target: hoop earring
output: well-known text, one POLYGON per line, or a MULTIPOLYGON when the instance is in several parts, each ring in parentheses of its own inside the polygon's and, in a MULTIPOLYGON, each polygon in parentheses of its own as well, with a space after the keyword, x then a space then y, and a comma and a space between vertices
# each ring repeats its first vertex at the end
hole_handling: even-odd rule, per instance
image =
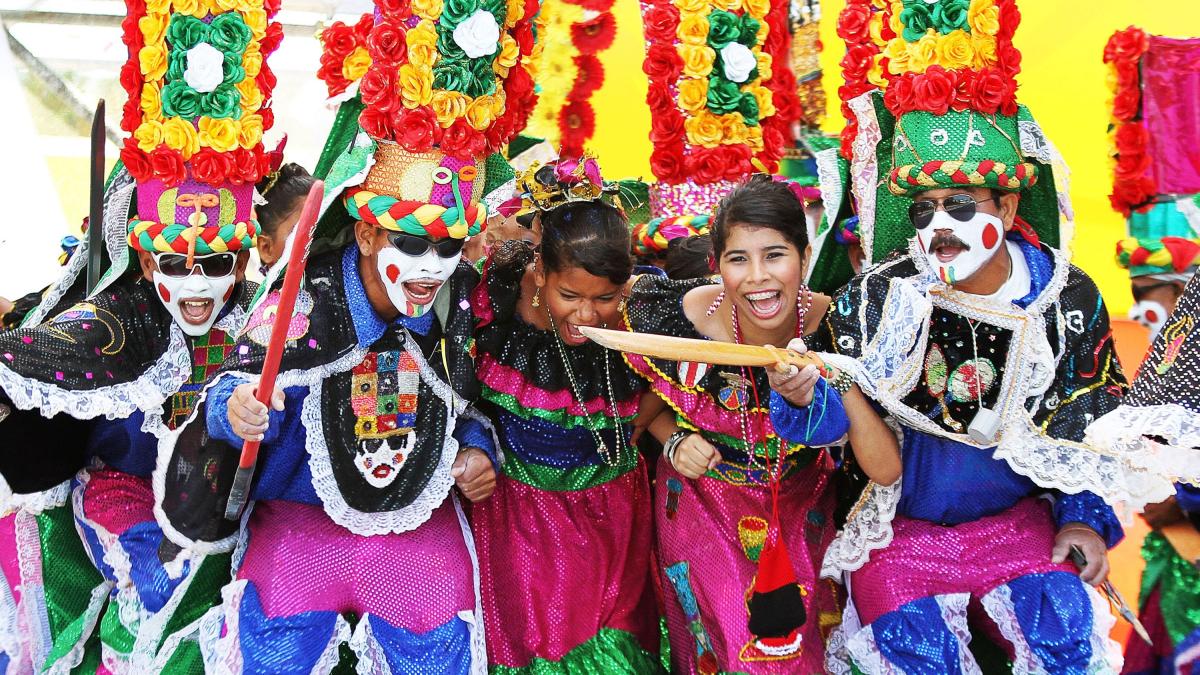
POLYGON ((535 308, 539 307, 541 305, 540 298, 540 287, 537 287, 534 295, 531 301, 531 306, 535 308))
POLYGON ((725 297, 725 292, 723 289, 706 311, 706 316, 710 317, 717 312, 725 297))

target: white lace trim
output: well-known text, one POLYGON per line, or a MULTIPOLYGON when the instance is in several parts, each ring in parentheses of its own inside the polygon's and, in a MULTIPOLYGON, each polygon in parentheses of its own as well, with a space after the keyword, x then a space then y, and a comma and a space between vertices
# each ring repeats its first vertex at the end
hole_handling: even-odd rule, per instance
POLYGON ((198 640, 206 673, 214 673, 220 675, 241 675, 243 667, 239 638, 239 611, 247 580, 239 579, 228 584, 222 588, 222 603, 206 612, 200 620, 198 640), (227 629, 224 636, 220 635, 223 623, 227 629))
POLYGON ((87 641, 95 630, 112 588, 112 583, 106 581, 93 588, 89 602, 84 614, 83 627, 80 638, 72 648, 56 661, 48 666, 42 671, 43 675, 67 675, 82 662, 87 641))
POLYGON ((821 577, 839 579, 843 573, 858 570, 868 561, 871 552, 885 548, 893 541, 893 531, 891 526, 901 494, 901 479, 889 486, 883 486, 870 482, 842 528, 828 548, 822 562, 821 577))
POLYGON ((863 242, 864 266, 868 266, 876 262, 873 258, 873 249, 875 218, 875 206, 880 179, 876 149, 883 136, 876 115, 872 99, 873 92, 867 92, 849 101, 848 104, 858 123, 858 129, 852 145, 852 158, 850 164, 850 179, 853 193, 857 200, 857 210, 860 219, 858 233, 863 242))
POLYGON ((66 481, 48 490, 31 493, 13 493, 7 484, 0 477, 0 517, 6 517, 20 510, 35 516, 43 512, 66 504, 70 494, 70 481, 66 481))
POLYGON ((1074 213, 1070 195, 1070 170, 1061 154, 1034 120, 1020 120, 1018 126, 1022 153, 1025 157, 1032 158, 1052 168, 1054 175, 1057 206, 1062 218, 1059 227, 1059 247, 1069 253, 1074 231, 1074 213))
MULTIPOLYGON (((980 599, 988 616, 995 622, 1004 638, 1014 647, 1013 669, 1014 675, 1048 675, 1046 666, 1029 645, 1015 612, 1010 587, 1006 584, 997 587, 980 599)), ((1112 615, 1108 604, 1093 587, 1082 583, 1093 610, 1093 621, 1089 640, 1092 654, 1087 670, 1088 674, 1119 673, 1123 660, 1120 645, 1109 637, 1116 620, 1112 615)))
POLYGON ((11 583, 1 569, 0 572, 0 616, 0 652, 6 655, 9 659, 10 669, 20 664, 25 657, 24 641, 21 631, 17 602, 12 589, 20 583, 11 583))
POLYGON ((485 633, 485 625, 483 620, 480 567, 472 531, 458 496, 452 492, 451 498, 472 564, 472 574, 475 605, 473 613, 464 610, 457 615, 469 624, 472 659, 470 675, 488 675, 485 633))
POLYGON ((1154 466, 1163 466, 1174 469, 1173 479, 1200 483, 1200 453, 1195 452, 1200 446, 1200 414, 1173 402, 1156 405, 1142 406, 1123 404, 1092 423, 1087 429, 1084 442, 1102 451, 1119 455, 1128 456, 1148 469, 1154 466), (1166 445, 1147 437, 1158 437, 1166 440, 1166 445))
MULTIPOLYGON (((955 637, 958 644, 958 672, 967 675, 980 675, 981 671, 968 647, 971 637, 968 625, 967 610, 970 593, 956 593, 935 596, 943 622, 949 632, 955 637)), ((850 634, 846 646, 855 666, 866 675, 903 675, 904 671, 898 666, 888 661, 879 650, 871 624, 850 634)), ((833 665, 838 669, 829 672, 848 672, 836 659, 833 665)), ((857 628, 857 614, 852 625, 848 627, 844 617, 843 628, 857 628)), ((846 611, 852 610, 849 603, 846 611)), ((827 652, 827 667, 830 657, 827 652)))
POLYGON ((970 593, 959 593, 935 596, 940 609, 943 621, 948 629, 955 637, 958 643, 959 672, 968 675, 981 675, 981 671, 969 647, 971 635, 968 625, 967 609, 970 598, 970 593))
POLYGON ((140 409, 147 417, 160 412, 164 401, 186 383, 191 373, 191 350, 181 330, 174 323, 170 329, 170 342, 164 354, 140 376, 133 381, 85 391, 75 391, 19 375, 4 365, 0 365, 0 387, 18 408, 24 410, 38 409, 43 416, 49 418, 64 412, 77 419, 85 420, 102 416, 111 419, 123 419, 140 409))
POLYGON ((35 515, 19 510, 14 516, 15 540, 22 593, 22 598, 19 607, 22 613, 29 640, 31 661, 37 664, 44 664, 52 647, 52 639, 45 600, 44 580, 42 572, 41 545, 38 525, 35 515))
POLYGON ((846 605, 843 610, 841 623, 832 631, 826 645, 825 666, 826 672, 830 675, 851 675, 853 668, 851 656, 847 644, 848 636, 857 634, 862 628, 847 586, 847 596, 846 605))
POLYGON ((393 675, 382 647, 375 637, 370 621, 371 614, 365 614, 359 622, 349 642, 350 647, 358 657, 357 674, 362 675, 393 675))
POLYGON ((195 573, 203 562, 203 558, 188 558, 191 565, 190 573, 179 584, 160 611, 153 613, 143 611, 145 618, 138 629, 134 646, 130 658, 134 671, 151 672, 163 672, 161 668, 156 668, 155 664, 161 661, 165 663, 184 637, 198 628, 193 624, 171 635, 165 633, 167 623, 179 608, 195 577, 195 573))
POLYGON ((1110 605, 1094 587, 1084 583, 1085 592, 1091 601, 1093 612, 1093 628, 1090 639, 1092 656, 1088 666, 1088 674, 1115 674, 1121 672, 1123 664, 1122 646, 1110 637, 1117 620, 1111 611, 1110 605))
MULTIPOLYGON (((450 386, 438 378, 418 349, 411 348, 416 343, 406 330, 404 348, 417 365, 422 380, 445 405, 447 414, 441 458, 429 482, 413 502, 399 509, 383 512, 363 512, 352 507, 347 503, 334 474, 323 431, 322 390, 326 383, 323 378, 309 385, 310 391, 303 404, 302 421, 308 431, 307 442, 312 483, 327 515, 335 522, 356 534, 364 536, 409 532, 427 521, 432 511, 444 502, 454 483, 450 470, 458 451, 458 442, 452 435, 455 418, 467 405, 454 394, 450 386)), ((361 360, 367 350, 359 348, 357 359, 342 369, 350 368, 361 360)))
MULTIPOLYGON (((181 646, 186 642, 198 643, 201 626, 207 615, 207 613, 191 623, 166 637, 163 641, 161 647, 150 663, 144 663, 138 660, 134 661, 133 666, 134 672, 149 673, 165 673, 167 664, 181 646)), ((135 660, 139 655, 135 653, 135 660)))

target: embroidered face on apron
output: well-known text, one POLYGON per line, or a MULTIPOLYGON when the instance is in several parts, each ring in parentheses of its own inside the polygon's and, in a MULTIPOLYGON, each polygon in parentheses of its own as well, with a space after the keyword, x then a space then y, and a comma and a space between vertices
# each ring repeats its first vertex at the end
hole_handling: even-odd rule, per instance
POLYGON ((394 481, 418 439, 414 427, 416 423, 418 390, 420 379, 417 365, 411 356, 402 351, 369 352, 362 362, 351 370, 351 407, 356 417, 355 432, 357 443, 356 467, 368 484, 377 488, 385 487, 394 481))

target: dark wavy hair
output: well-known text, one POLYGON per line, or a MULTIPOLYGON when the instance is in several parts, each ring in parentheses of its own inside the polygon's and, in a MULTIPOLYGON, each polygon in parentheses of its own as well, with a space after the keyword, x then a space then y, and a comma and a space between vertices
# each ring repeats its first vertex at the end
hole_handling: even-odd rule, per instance
POLYGON ((286 216, 293 212, 304 200, 315 180, 303 167, 295 163, 287 163, 282 165, 277 175, 268 175, 256 187, 267 203, 256 207, 257 220, 262 232, 273 237, 286 216))
POLYGON ((779 232, 802 253, 808 244, 806 219, 803 202, 783 183, 773 180, 770 176, 758 174, 743 182, 722 199, 715 213, 711 227, 714 254, 719 258, 724 252, 731 227, 738 225, 768 228, 779 232))
POLYGON ((594 276, 605 278, 615 284, 624 284, 632 275, 633 261, 629 246, 630 234, 625 216, 615 207, 600 201, 581 201, 564 204, 541 215, 542 233, 540 250, 546 271, 560 272, 571 267, 578 267, 594 276))

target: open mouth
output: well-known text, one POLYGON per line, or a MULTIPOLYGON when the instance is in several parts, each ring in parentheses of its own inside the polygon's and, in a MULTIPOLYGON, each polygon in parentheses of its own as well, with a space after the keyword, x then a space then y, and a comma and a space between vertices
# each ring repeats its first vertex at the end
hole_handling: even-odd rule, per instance
POLYGON ((569 322, 564 321, 561 325, 560 334, 564 341, 572 345, 577 345, 585 343, 588 338, 579 330, 578 326, 569 322))
POLYGON ((442 282, 431 279, 417 279, 402 283, 402 287, 409 301, 415 305, 425 305, 432 302, 437 292, 442 285, 442 282))
POLYGON ((929 252, 934 255, 937 260, 942 263, 949 263, 971 247, 954 237, 940 236, 934 238, 929 247, 929 252))
POLYGON ((385 479, 391 474, 393 470, 391 466, 386 464, 381 464, 372 469, 372 475, 378 479, 385 479))
POLYGON ((774 317, 780 312, 783 307, 782 296, 780 291, 776 290, 766 290, 745 294, 744 296, 748 303, 752 313, 759 319, 769 319, 774 317))
POLYGON ((184 298, 178 302, 180 308, 182 318, 189 324, 198 326, 203 325, 210 319, 214 310, 214 301, 209 298, 184 298))

